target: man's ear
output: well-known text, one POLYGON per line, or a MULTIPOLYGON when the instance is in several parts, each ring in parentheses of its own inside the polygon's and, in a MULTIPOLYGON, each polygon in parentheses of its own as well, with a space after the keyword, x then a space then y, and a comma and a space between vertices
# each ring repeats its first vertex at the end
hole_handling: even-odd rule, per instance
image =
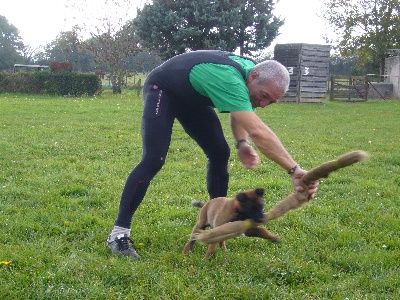
POLYGON ((249 79, 252 81, 258 79, 259 75, 259 72, 255 71, 251 71, 249 75, 249 79))

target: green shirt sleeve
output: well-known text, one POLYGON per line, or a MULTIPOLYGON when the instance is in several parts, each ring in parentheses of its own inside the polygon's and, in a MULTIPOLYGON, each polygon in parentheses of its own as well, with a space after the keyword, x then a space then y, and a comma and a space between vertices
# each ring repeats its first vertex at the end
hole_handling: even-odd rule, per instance
MULTIPOLYGON (((214 105, 220 112, 241 111, 253 111, 245 81, 239 71, 235 67, 228 65, 208 63, 204 63, 195 66, 190 73, 189 78, 195 90, 204 96, 210 98, 214 105)), ((247 70, 245 69, 247 75, 253 64, 247 70)))

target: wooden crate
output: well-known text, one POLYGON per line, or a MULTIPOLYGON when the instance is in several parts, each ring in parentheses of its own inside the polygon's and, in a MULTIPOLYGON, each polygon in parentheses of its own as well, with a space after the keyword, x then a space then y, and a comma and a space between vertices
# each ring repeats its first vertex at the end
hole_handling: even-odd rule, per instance
POLYGON ((285 95, 280 101, 286 102, 303 103, 325 103, 328 86, 330 53, 331 45, 306 44, 302 43, 296 43, 294 44, 277 44, 274 49, 274 59, 280 62, 289 70, 290 76, 290 84, 289 89, 285 95))

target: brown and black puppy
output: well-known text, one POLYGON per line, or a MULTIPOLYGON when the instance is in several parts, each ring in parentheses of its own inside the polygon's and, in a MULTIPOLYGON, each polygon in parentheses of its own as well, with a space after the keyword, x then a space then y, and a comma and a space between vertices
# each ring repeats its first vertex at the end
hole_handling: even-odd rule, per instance
MULTIPOLYGON (((228 222, 250 219, 258 223, 262 223, 264 220, 263 210, 265 203, 263 198, 264 192, 264 188, 259 188, 238 193, 234 198, 229 198, 223 197, 215 198, 205 203, 195 201, 191 202, 193 206, 201 207, 201 209, 196 223, 193 229, 189 240, 185 246, 183 252, 185 254, 189 254, 196 240, 196 234, 208 227, 213 228, 217 227, 228 222)), ((245 232, 245 236, 258 237, 271 240, 273 242, 279 242, 279 238, 271 233, 263 227, 250 228, 245 232)), ((204 259, 208 259, 216 250, 217 244, 210 244, 205 256, 204 259)), ((225 242, 220 243, 221 248, 226 249, 225 242)))

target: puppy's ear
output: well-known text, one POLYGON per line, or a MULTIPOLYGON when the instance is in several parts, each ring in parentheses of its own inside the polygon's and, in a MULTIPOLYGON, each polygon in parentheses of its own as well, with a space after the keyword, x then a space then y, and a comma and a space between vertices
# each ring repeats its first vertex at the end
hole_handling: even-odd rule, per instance
POLYGON ((265 192, 266 191, 262 188, 257 188, 255 191, 258 196, 263 196, 265 192))
POLYGON ((246 193, 242 192, 241 192, 236 195, 236 199, 240 202, 246 202, 247 198, 246 193))

